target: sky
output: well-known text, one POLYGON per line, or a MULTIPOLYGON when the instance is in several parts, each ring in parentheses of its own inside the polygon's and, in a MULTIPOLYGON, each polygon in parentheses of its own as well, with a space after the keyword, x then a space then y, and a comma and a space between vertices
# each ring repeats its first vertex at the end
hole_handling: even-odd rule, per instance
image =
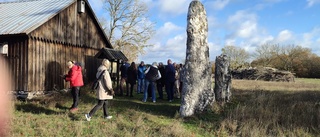
MULTIPOLYGON (((208 35, 209 55, 210 61, 214 61, 217 56, 221 55, 221 49, 227 45, 237 46, 243 48, 249 53, 254 53, 256 47, 265 44, 292 45, 298 45, 306 48, 310 48, 312 52, 320 56, 320 0, 199 0, 204 6, 207 14, 208 26, 208 35)), ((179 63, 185 63, 187 34, 186 32, 188 7, 192 0, 140 0, 149 6, 149 20, 156 23, 155 29, 156 31, 155 35, 148 42, 154 46, 145 49, 147 54, 140 55, 136 62, 144 61, 146 63, 150 64, 153 62, 161 62, 166 63, 169 58, 174 62, 179 63)), ((88 0, 98 19, 103 17, 104 13, 102 0, 88 0)), ((0 1, 13 1, 11 0, 0 0, 0 1)))
MULTIPOLYGON (((241 47, 250 53, 254 53, 256 47, 263 44, 297 45, 311 49, 314 54, 320 55, 320 0, 200 0, 204 6, 207 14, 208 26, 209 26, 208 35, 208 40, 210 61, 214 61, 217 56, 221 55, 221 49, 226 45, 231 45, 241 47)), ((186 52, 186 46, 187 36, 186 32, 187 14, 189 5, 192 0, 144 0, 149 6, 150 13, 152 16, 151 21, 156 22, 156 35, 149 41, 155 45, 145 50, 147 54, 139 56, 139 61, 144 61, 148 63, 157 62, 166 62, 168 58, 178 63, 184 63, 186 52)), ((93 0, 89 2, 94 5, 93 0)), ((98 6, 93 7, 98 8, 98 6)))

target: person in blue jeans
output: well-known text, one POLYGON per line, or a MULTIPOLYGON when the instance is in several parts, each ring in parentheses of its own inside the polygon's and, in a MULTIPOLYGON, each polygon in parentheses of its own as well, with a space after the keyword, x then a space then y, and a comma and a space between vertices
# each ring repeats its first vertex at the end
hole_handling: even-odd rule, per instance
POLYGON ((141 61, 140 65, 138 67, 138 71, 137 76, 138 74, 137 79, 138 83, 137 88, 137 93, 140 94, 138 93, 143 93, 144 86, 145 74, 146 69, 145 65, 143 61, 141 61))
MULTIPOLYGON (((161 78, 161 74, 159 70, 158 69, 157 64, 158 63, 154 62, 153 61, 152 66, 150 66, 145 72, 145 89, 147 89, 148 89, 149 85, 151 89, 152 99, 153 102, 156 102, 155 84, 156 80, 157 80, 161 78)), ((144 97, 142 101, 145 102, 146 102, 148 97, 148 93, 147 90, 145 90, 144 93, 144 97)))
POLYGON ((167 93, 168 101, 171 102, 173 101, 173 97, 174 93, 173 90, 174 90, 175 74, 175 67, 173 65, 171 60, 169 59, 168 58, 167 65, 165 68, 165 74, 166 78, 165 76, 166 81, 165 88, 167 93))

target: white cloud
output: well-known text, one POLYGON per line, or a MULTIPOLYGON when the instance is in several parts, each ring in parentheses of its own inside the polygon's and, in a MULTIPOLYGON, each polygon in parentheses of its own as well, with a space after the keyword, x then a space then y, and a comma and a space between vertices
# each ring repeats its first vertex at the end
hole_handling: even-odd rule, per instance
POLYGON ((311 49, 313 53, 317 54, 319 57, 320 53, 320 27, 316 27, 314 28, 309 32, 304 33, 300 35, 298 35, 298 38, 300 38, 296 40, 296 44, 303 47, 309 48, 311 49))
POLYGON ((158 62, 166 62, 167 59, 171 59, 173 62, 182 63, 182 62, 185 58, 186 52, 186 35, 184 34, 179 34, 170 39, 167 40, 163 45, 160 42, 156 44, 152 47, 146 49, 146 55, 140 56, 140 60, 143 60, 148 63, 151 63, 155 61, 158 62))
POLYGON ((153 45, 153 46, 148 48, 148 51, 154 52, 155 51, 159 51, 161 48, 161 44, 162 43, 158 42, 153 45))
POLYGON ((186 53, 186 35, 184 34, 180 34, 171 39, 169 39, 164 47, 164 49, 166 49, 168 54, 167 58, 171 58, 173 62, 180 62, 185 59, 186 53))
POLYGON ((237 11, 234 15, 229 16, 229 17, 226 24, 227 32, 226 38, 224 42, 225 45, 231 45, 240 47, 247 51, 247 52, 252 53, 255 51, 256 46, 257 46, 274 41, 275 38, 272 35, 268 34, 267 30, 259 25, 257 15, 254 13, 243 10, 239 10, 241 11, 237 11))
POLYGON ((214 61, 216 57, 217 56, 221 55, 221 49, 222 49, 221 45, 211 42, 208 42, 209 50, 209 55, 210 61, 214 61))
POLYGON ((253 36, 258 33, 257 19, 256 15, 254 13, 250 13, 246 11, 240 10, 242 11, 238 11, 233 15, 228 18, 227 25, 228 25, 227 28, 229 28, 231 32, 231 33, 228 37, 228 39, 239 38, 248 38, 253 36))
POLYGON ((247 21, 246 21, 241 24, 240 25, 239 29, 238 30, 237 35, 242 38, 248 38, 252 36, 252 35, 256 33, 257 29, 257 25, 256 22, 253 22, 249 20, 247 21))
POLYGON ((169 22, 165 22, 164 25, 157 30, 157 36, 155 37, 161 37, 166 36, 174 32, 183 30, 184 28, 181 27, 174 24, 175 23, 169 22))
POLYGON ((306 0, 307 2, 307 7, 311 7, 315 5, 320 3, 320 0, 306 0))
POLYGON ((231 15, 228 19, 228 23, 237 23, 242 22, 246 20, 250 20, 255 22, 257 19, 257 18, 256 14, 248 12, 249 11, 242 10, 237 11, 234 15, 231 15))
POLYGON ((183 13, 187 13, 190 1, 191 0, 158 0, 157 3, 157 4, 159 8, 161 13, 159 14, 170 15, 178 15, 183 13))
POLYGON ((249 45, 253 45, 257 46, 262 45, 267 43, 271 43, 269 42, 274 41, 274 37, 270 35, 265 34, 265 35, 256 36, 251 38, 249 41, 249 43, 252 43, 249 45))
POLYGON ((291 31, 287 30, 282 30, 284 31, 281 31, 278 35, 276 39, 277 42, 282 43, 292 42, 293 37, 293 33, 291 31))
POLYGON ((213 16, 207 16, 208 23, 208 27, 211 28, 215 28, 220 26, 218 20, 218 19, 213 16))
POLYGON ((16 1, 18 0, 0 0, 0 2, 11 2, 16 1))
POLYGON ((215 10, 222 10, 223 9, 229 4, 230 0, 214 0, 216 1, 212 1, 207 3, 208 5, 212 5, 212 8, 215 10))
POLYGON ((236 45, 236 39, 226 39, 225 41, 225 45, 236 45))
POLYGON ((315 27, 313 30, 307 33, 302 34, 301 46, 310 48, 315 49, 316 49, 320 50, 319 46, 320 44, 320 27, 315 27))

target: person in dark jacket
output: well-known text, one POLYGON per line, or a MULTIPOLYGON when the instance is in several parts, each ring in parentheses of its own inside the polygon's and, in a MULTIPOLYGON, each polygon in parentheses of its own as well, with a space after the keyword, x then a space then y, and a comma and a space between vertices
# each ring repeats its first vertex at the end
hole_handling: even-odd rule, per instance
MULTIPOLYGON (((129 68, 128 69, 127 73, 128 77, 128 82, 130 85, 130 97, 133 97, 133 90, 135 83, 136 85, 137 77, 137 68, 135 62, 132 62, 129 68)), ((126 96, 129 96, 129 92, 128 90, 126 96)))
POLYGON ((124 61, 120 68, 121 75, 120 88, 120 96, 123 96, 124 88, 123 90, 124 86, 126 86, 126 90, 128 93, 129 87, 129 85, 127 80, 128 74, 127 76, 127 71, 130 65, 131 64, 127 63, 127 61, 124 61))
MULTIPOLYGON (((154 90, 156 80, 160 79, 161 77, 161 75, 158 69, 157 64, 158 63, 154 62, 153 61, 152 66, 151 66, 146 70, 145 75, 146 73, 145 84, 145 89, 147 89, 148 89, 148 86, 150 86, 152 93, 152 100, 155 104, 156 100, 155 88, 154 90)), ((145 90, 144 92, 144 97, 142 101, 145 102, 147 101, 148 96, 148 92, 145 90)))
POLYGON ((158 80, 157 81, 157 90, 159 95, 159 99, 163 99, 163 88, 165 84, 165 68, 162 62, 159 62, 158 68, 160 72, 161 76, 162 77, 158 80))
POLYGON ((167 65, 165 68, 165 72, 166 80, 165 88, 167 93, 167 95, 169 102, 172 102, 173 100, 174 90, 175 74, 175 67, 173 65, 171 60, 169 59, 168 58, 167 65))
POLYGON ((67 64, 67 68, 68 66, 69 70, 68 74, 64 75, 64 77, 65 81, 69 81, 70 82, 71 92, 73 99, 73 103, 70 109, 70 112, 74 112, 78 110, 78 106, 80 90, 80 87, 84 85, 83 81, 82 70, 81 66, 77 65, 76 66, 74 61, 68 61, 67 64))

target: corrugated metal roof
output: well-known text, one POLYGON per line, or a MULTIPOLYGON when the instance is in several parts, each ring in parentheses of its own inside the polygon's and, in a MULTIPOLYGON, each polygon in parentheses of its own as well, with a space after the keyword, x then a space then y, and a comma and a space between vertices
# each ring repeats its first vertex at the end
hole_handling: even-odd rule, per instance
POLYGON ((77 0, 32 0, 34 1, 30 1, 12 2, 0 3, 0 35, 13 34, 29 33, 50 19, 60 12, 62 10, 66 8, 70 5, 76 1, 77 0))

